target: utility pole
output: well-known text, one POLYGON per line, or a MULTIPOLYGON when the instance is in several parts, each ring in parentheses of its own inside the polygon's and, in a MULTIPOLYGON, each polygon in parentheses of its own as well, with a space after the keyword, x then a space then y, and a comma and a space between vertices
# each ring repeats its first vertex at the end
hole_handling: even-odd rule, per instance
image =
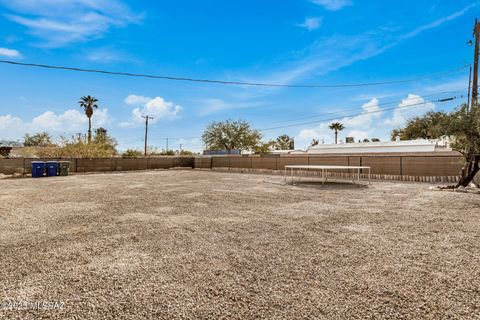
POLYGON ((469 74, 468 91, 467 96, 468 94, 467 103, 467 112, 469 112, 470 104, 471 93, 472 71, 472 66, 470 63, 469 74))
POLYGON ((149 119, 153 119, 154 118, 147 115, 141 117, 145 118, 145 138, 144 155, 146 158, 147 154, 147 150, 148 132, 148 123, 149 119))
POLYGON ((181 155, 182 149, 182 144, 179 144, 179 152, 181 155))
POLYGON ((475 45, 474 52, 474 63, 473 74, 472 95, 472 109, 474 108, 473 107, 478 105, 478 69, 479 51, 480 29, 480 24, 476 18, 473 32, 475 45))
POLYGON ((169 145, 168 146, 169 138, 166 138, 166 153, 168 153, 169 145))

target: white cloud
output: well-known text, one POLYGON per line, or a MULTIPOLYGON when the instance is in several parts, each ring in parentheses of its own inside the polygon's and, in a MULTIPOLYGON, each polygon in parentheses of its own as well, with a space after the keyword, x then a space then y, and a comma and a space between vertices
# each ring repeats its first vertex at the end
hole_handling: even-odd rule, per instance
POLYGON ((322 123, 315 128, 310 128, 302 129, 299 133, 295 138, 296 148, 304 148, 309 146, 312 139, 317 139, 321 143, 334 143, 334 137, 333 132, 328 128, 329 124, 327 123, 322 123))
POLYGON ((445 23, 455 19, 462 16, 468 11, 474 7, 477 6, 477 3, 473 3, 469 5, 458 11, 453 13, 453 14, 441 18, 430 23, 419 27, 412 31, 406 34, 401 37, 402 39, 406 39, 414 37, 420 33, 427 30, 435 28, 445 23))
POLYGON ((15 22, 27 28, 29 33, 43 40, 41 46, 52 47, 58 47, 67 45, 74 42, 81 42, 99 38, 103 36, 111 27, 122 27, 130 23, 134 23, 140 21, 141 15, 134 14, 129 7, 119 0, 104 0, 100 1, 86 0, 0 0, 0 4, 2 4, 15 14, 7 14, 6 17, 15 22))
POLYGON ((315 129, 302 129, 298 135, 298 139, 299 138, 303 140, 308 139, 314 139, 318 138, 319 134, 319 132, 315 129))
MULTIPOLYGON (((88 124, 88 119, 84 113, 74 109, 70 109, 61 114, 55 114, 54 112, 48 111, 34 118, 31 122, 27 124, 29 131, 40 131, 44 130, 56 132, 62 132, 76 130, 83 128, 88 124)), ((92 120, 92 126, 97 127, 105 125, 108 119, 108 109, 100 109, 95 111, 92 120)))
POLYGON ((299 24, 297 24, 297 26, 302 27, 308 30, 308 31, 312 31, 317 29, 321 26, 322 22, 323 19, 320 17, 313 18, 311 17, 307 17, 303 23, 299 24))
POLYGON ((392 118, 385 120, 385 123, 393 127, 400 127, 406 123, 409 119, 423 114, 427 112, 435 109, 435 105, 431 102, 426 102, 424 98, 420 96, 412 94, 409 94, 407 98, 402 101, 394 111, 392 118))
MULTIPOLYGON (((30 121, 25 121, 19 118, 8 115, 0 116, 0 136, 17 139, 22 137, 26 133, 33 133, 43 131, 47 131, 50 133, 55 134, 74 133, 87 130, 88 120, 85 114, 75 109, 70 109, 60 114, 57 114, 51 111, 47 111, 35 117, 30 121)), ((94 128, 106 125, 109 121, 108 109, 99 109, 94 112, 92 119, 92 127, 94 128)))
POLYGON ((139 105, 143 105, 148 103, 148 102, 152 100, 150 97, 141 96, 132 94, 130 94, 124 99, 125 104, 133 106, 139 105))
POLYGON ((307 147, 312 139, 317 139, 326 143, 334 143, 334 132, 329 128, 330 122, 341 122, 345 127, 344 131, 339 132, 339 140, 344 140, 344 137, 353 137, 357 141, 365 138, 382 137, 379 131, 380 126, 385 125, 384 121, 380 119, 383 114, 379 106, 379 100, 373 97, 370 101, 362 105, 362 114, 352 117, 340 117, 336 120, 320 123, 317 127, 302 129, 296 137, 296 141, 299 147, 307 147))
POLYGON ((342 122, 348 127, 362 128, 367 127, 371 127, 374 120, 379 118, 383 115, 379 112, 379 103, 378 99, 374 98, 368 102, 362 105, 362 114, 357 116, 342 119, 342 122))
POLYGON ((352 5, 354 3, 350 0, 310 0, 314 3, 323 6, 325 9, 333 11, 339 10, 343 8, 344 7, 352 5))
POLYGON ((183 108, 179 105, 172 102, 166 101, 161 97, 152 98, 148 97, 131 94, 132 95, 127 96, 124 101, 127 105, 136 106, 132 111, 131 121, 119 123, 119 126, 125 128, 131 127, 135 125, 135 123, 142 123, 146 120, 142 117, 146 115, 153 117, 153 119, 149 122, 155 123, 163 119, 167 119, 171 120, 177 118, 181 112, 183 108))
POLYGON ((0 48, 0 56, 3 56, 11 58, 16 58, 21 57, 21 53, 19 51, 12 49, 4 48, 0 48))
POLYGON ((10 130, 17 128, 22 125, 22 121, 20 118, 14 117, 10 115, 3 115, 1 116, 0 117, 0 132, 7 132, 10 130))
POLYGON ((394 110, 390 113, 382 111, 378 99, 374 98, 362 105, 362 114, 352 117, 340 117, 329 122, 321 122, 318 126, 311 128, 305 128, 301 129, 295 138, 298 148, 307 147, 312 139, 317 139, 326 143, 334 143, 334 136, 333 131, 329 129, 330 122, 341 122, 345 127, 344 131, 339 132, 339 139, 344 141, 345 137, 353 137, 356 141, 366 139, 378 138, 382 140, 388 140, 392 129, 403 126, 410 118, 418 116, 435 109, 435 104, 426 100, 421 96, 413 94, 409 94, 406 98, 402 100, 394 110))

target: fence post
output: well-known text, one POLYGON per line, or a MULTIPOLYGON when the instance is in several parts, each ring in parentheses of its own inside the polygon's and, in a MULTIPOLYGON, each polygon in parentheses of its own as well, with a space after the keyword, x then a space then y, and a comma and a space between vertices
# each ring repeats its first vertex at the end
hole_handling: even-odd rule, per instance
POLYGON ((403 156, 399 156, 400 164, 400 175, 403 176, 403 156))

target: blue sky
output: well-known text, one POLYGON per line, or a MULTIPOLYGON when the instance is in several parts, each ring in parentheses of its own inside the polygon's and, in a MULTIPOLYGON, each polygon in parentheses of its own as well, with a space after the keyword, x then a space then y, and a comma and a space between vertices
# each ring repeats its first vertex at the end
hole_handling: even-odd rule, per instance
POLYGON ((25 132, 49 131, 56 137, 86 131, 86 119, 77 103, 79 97, 90 94, 98 98, 101 108, 93 115, 94 127, 104 126, 118 140, 121 149, 143 146, 143 127, 141 115, 150 114, 156 118, 151 122, 149 145, 165 148, 165 138, 170 137, 170 148, 202 149, 201 132, 213 120, 246 119, 257 129, 285 126, 291 127, 263 131, 266 140, 285 133, 295 137, 297 148, 306 147, 313 137, 331 143, 334 136, 323 119, 337 118, 347 126, 339 137, 388 139, 392 128, 400 126, 410 117, 432 110, 450 110, 467 99, 447 103, 427 102, 454 95, 465 95, 468 84, 468 69, 454 70, 471 62, 473 54, 466 42, 471 39, 474 19, 479 13, 479 2, 470 0, 442 1, 403 1, 392 4, 388 1, 332 0, 239 1, 189 0, 166 1, 78 0, 0 0, 0 59, 127 72, 227 80, 290 84, 334 84, 371 82, 418 78, 428 74, 454 71, 411 82, 378 86, 339 88, 265 88, 181 82, 46 70, 0 64, 2 95, 0 103, 0 139, 20 139, 25 132), (395 107, 401 107, 385 112, 353 117, 347 115, 395 107), (319 120, 318 123, 290 126, 319 120), (408 105, 423 103, 415 107, 403 108, 408 105))

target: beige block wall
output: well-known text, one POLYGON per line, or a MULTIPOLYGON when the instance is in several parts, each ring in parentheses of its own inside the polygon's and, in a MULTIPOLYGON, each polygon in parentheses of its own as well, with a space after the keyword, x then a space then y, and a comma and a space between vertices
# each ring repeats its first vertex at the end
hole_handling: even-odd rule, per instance
POLYGON ((147 170, 147 158, 140 158, 136 159, 115 159, 116 170, 119 171, 143 170, 147 170))
POLYGON ((230 167, 233 168, 252 168, 252 158, 248 157, 233 157, 231 158, 230 159, 230 167))
POLYGON ((227 168, 230 167, 230 157, 212 157, 212 167, 222 168, 223 167, 227 168))
POLYGON ((277 169, 280 170, 284 170, 286 165, 308 165, 309 163, 309 158, 305 156, 290 156, 288 157, 279 157, 277 160, 277 169))
POLYGON ((402 157, 402 175, 419 176, 438 176, 440 172, 442 176, 454 176, 459 175, 464 161, 462 157, 415 157, 402 157))
POLYGON ((15 173, 19 173, 23 174, 24 172, 24 159, 0 159, 0 174, 10 175, 15 173))
POLYGON ((173 162, 173 158, 169 157, 164 157, 162 158, 148 158, 148 169, 166 169, 171 168, 174 166, 173 162))
POLYGON ((116 169, 116 160, 118 159, 77 159, 77 172, 104 172, 115 171, 116 169))
POLYGON ((371 166, 371 173, 374 174, 397 175, 401 175, 401 161, 399 156, 370 156, 366 157, 361 157, 361 166, 371 166))
POLYGON ((212 168, 212 157, 195 157, 194 164, 195 168, 205 169, 209 169, 212 168))
POLYGON ((251 158, 252 168, 264 169, 273 170, 277 170, 277 158, 271 157, 253 157, 251 158))

